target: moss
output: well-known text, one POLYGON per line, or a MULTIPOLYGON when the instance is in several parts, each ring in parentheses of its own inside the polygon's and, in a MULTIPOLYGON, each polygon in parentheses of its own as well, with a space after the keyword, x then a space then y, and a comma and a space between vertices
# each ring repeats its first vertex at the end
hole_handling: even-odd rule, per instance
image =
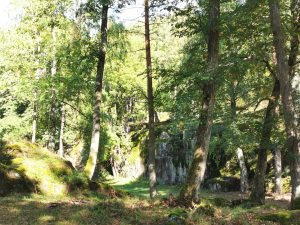
POLYGON ((300 224, 300 210, 295 210, 297 211, 280 211, 273 213, 266 214, 262 216, 260 216, 260 219, 263 220, 268 221, 277 222, 283 225, 288 225, 293 224, 295 225, 300 224))
MULTIPOLYGON (((34 186, 35 191, 37 191, 45 195, 54 196, 64 195, 68 193, 68 183, 66 183, 66 177, 73 174, 73 169, 67 161, 62 160, 55 154, 37 145, 27 142, 21 142, 17 143, 11 144, 4 146, 3 150, 0 154, 9 155, 11 160, 9 162, 5 160, 1 160, 1 163, 6 165, 6 172, 9 172, 8 168, 13 168, 15 172, 21 174, 22 179, 26 181, 26 182, 31 184, 30 186, 34 186)), ((20 182, 14 181, 14 185, 15 187, 19 186, 19 188, 15 188, 11 190, 7 190, 7 192, 20 192, 24 185, 20 184, 20 182)))
POLYGON ((69 185, 69 189, 72 191, 79 189, 87 189, 89 186, 89 180, 85 173, 75 172, 70 176, 68 176, 67 175, 66 180, 69 185))
POLYGON ((228 200, 224 198, 216 197, 218 198, 213 198, 209 200, 212 204, 218 207, 226 207, 231 206, 231 202, 228 200))
POLYGON ((134 164, 139 157, 140 157, 141 153, 140 149, 141 149, 140 143, 138 143, 138 145, 132 148, 131 154, 129 156, 128 160, 130 164, 134 164))
POLYGON ((20 192, 25 193, 34 191, 34 185, 22 174, 14 169, 0 163, 0 196, 4 196, 12 192, 20 192))
POLYGON ((214 217, 216 211, 215 207, 211 204, 203 202, 202 202, 197 209, 196 208, 195 214, 202 214, 207 216, 214 217))

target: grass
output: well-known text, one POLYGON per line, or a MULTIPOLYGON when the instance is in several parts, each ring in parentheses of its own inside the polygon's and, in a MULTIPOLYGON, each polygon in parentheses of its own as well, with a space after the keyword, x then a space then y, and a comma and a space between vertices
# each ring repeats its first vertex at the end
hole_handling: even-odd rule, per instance
MULTIPOLYGON (((155 200, 148 200, 147 190, 148 186, 145 180, 130 182, 123 180, 111 180, 110 182, 122 190, 127 191, 131 194, 120 198, 110 197, 91 192, 77 195, 78 196, 61 196, 51 197, 43 195, 34 194, 28 195, 13 195, 6 197, 0 198, 0 225, 55 225, 116 225, 140 225, 144 224, 153 225, 170 225, 174 224, 185 225, 192 225, 201 224, 205 225, 216 224, 232 225, 284 224, 299 225, 300 211, 287 211, 272 205, 258 206, 249 208, 242 205, 234 207, 229 206, 230 199, 223 199, 220 197, 221 193, 217 196, 215 194, 207 192, 202 193, 203 199, 200 204, 191 209, 187 209, 179 207, 170 207, 163 201, 159 198, 155 200), (136 193, 140 189, 143 193, 136 193), (138 185, 137 189, 134 185, 138 185)), ((174 193, 178 192, 178 187, 164 185, 159 187, 164 191, 161 197, 166 196, 170 193, 174 193)), ((223 193, 224 198, 228 196, 223 193)))
POLYGON ((238 193, 213 193, 203 190, 201 194, 202 198, 201 203, 190 209, 178 207, 171 207, 168 201, 170 194, 174 196, 178 195, 181 186, 161 185, 157 186, 159 194, 158 198, 154 200, 149 200, 148 181, 144 179, 133 180, 109 178, 105 183, 95 188, 85 188, 86 178, 74 172, 66 163, 53 154, 30 144, 26 143, 10 146, 9 153, 13 154, 14 158, 10 158, 3 155, 1 159, 1 167, 4 172, 10 167, 14 167, 19 172, 26 175, 26 177, 37 182, 36 184, 40 191, 39 194, 16 194, 0 198, 0 225, 131 225, 175 225, 194 225, 198 224, 205 225, 216 224, 233 225, 284 224, 300 224, 300 211, 291 211, 285 210, 278 205, 253 206, 245 203, 233 207, 231 201, 235 199, 246 198, 238 193), (60 192, 64 194, 48 194, 53 192, 50 184, 41 187, 46 182, 67 185, 74 184, 78 188, 73 192, 60 192), (114 190, 119 188, 120 192, 114 190), (125 192, 130 194, 122 194, 125 192))
MULTIPOLYGON (((108 184, 112 186, 117 189, 128 192, 129 193, 136 197, 144 199, 149 199, 149 185, 148 180, 144 179, 130 180, 122 178, 116 179, 115 179, 111 177, 105 182, 108 184)), ((180 186, 178 185, 166 185, 158 184, 157 187, 159 197, 167 197, 171 194, 174 196, 178 195, 180 190, 180 186)))

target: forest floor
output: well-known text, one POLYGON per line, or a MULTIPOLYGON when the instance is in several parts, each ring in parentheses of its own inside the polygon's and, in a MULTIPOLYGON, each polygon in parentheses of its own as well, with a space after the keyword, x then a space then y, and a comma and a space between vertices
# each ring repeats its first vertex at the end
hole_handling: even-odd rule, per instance
POLYGON ((287 211, 289 195, 284 195, 275 197, 268 196, 266 205, 262 206, 253 206, 241 200, 249 197, 236 192, 226 193, 212 193, 205 191, 202 192, 203 200, 197 208, 193 209, 186 209, 178 207, 173 207, 169 205, 168 199, 169 194, 176 195, 180 187, 159 185, 160 197, 155 200, 148 200, 148 187, 147 182, 143 180, 132 182, 110 180, 109 183, 116 188, 129 192, 130 195, 120 198, 110 197, 110 198, 90 193, 82 194, 75 197, 50 198, 35 194, 31 195, 16 195, 0 198, 0 225, 90 225, 141 225, 178 224, 182 225, 187 224, 221 224, 236 225, 243 224, 247 225, 258 224, 300 224, 300 211, 287 211), (231 205, 233 201, 237 205, 231 205))

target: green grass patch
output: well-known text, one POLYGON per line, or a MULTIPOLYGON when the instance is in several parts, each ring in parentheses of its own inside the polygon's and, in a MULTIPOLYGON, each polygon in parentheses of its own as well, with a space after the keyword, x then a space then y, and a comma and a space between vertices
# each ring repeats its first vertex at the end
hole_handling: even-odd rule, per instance
POLYGON ((285 210, 280 210, 282 211, 271 212, 273 213, 268 213, 264 215, 260 216, 260 219, 267 221, 270 221, 277 222, 283 225, 296 225, 300 224, 300 210, 291 211, 285 210))
MULTIPOLYGON (((145 199, 149 199, 149 183, 147 179, 139 179, 135 180, 121 179, 123 178, 116 179, 111 178, 105 182, 117 189, 122 190, 136 197, 142 198, 145 199)), ((178 195, 180 190, 180 186, 178 185, 165 185, 159 184, 158 183, 157 188, 159 195, 159 197, 166 197, 170 195, 171 193, 174 197, 178 195)))

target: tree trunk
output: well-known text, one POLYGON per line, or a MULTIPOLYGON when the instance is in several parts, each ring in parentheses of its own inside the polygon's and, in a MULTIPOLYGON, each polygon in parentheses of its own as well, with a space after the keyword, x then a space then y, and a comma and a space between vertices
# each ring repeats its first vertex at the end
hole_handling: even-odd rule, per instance
MULTIPOLYGON (((51 97, 50 116, 50 133, 48 147, 51 151, 54 151, 55 147, 55 143, 56 125, 56 111, 55 92, 54 87, 52 87, 51 90, 51 97)), ((51 77, 53 77, 56 75, 57 69, 57 61, 54 54, 52 61, 51 72, 51 77)), ((52 27, 52 31, 53 47, 55 50, 56 40, 56 34, 54 30, 54 27, 52 27)))
POLYGON ((280 92, 282 101, 285 126, 286 133, 287 139, 287 147, 289 152, 291 156, 291 170, 292 186, 291 209, 300 209, 300 147, 298 143, 298 138, 295 113, 295 110, 292 97, 292 92, 289 74, 289 69, 286 57, 284 38, 283 28, 282 27, 279 9, 279 5, 277 0, 269 0, 269 4, 271 25, 274 41, 274 46, 276 54, 278 75, 278 78, 280 82, 280 92))
POLYGON ((62 104, 61 111, 61 121, 60 132, 59 143, 59 147, 58 154, 60 158, 63 158, 64 152, 63 143, 64 133, 65 117, 65 109, 63 105, 62 104))
POLYGON ((156 185, 156 181, 155 158, 155 133, 154 120, 155 116, 154 103, 153 89, 152 78, 152 70, 151 53, 150 36, 149 13, 149 2, 148 0, 144 0, 145 20, 145 38, 146 56, 147 78, 147 87, 148 109, 148 113, 149 121, 148 125, 149 131, 148 157, 148 168, 150 188, 150 197, 153 198, 157 195, 156 185))
POLYGON ((95 100, 93 112, 93 118, 92 133, 90 151, 89 157, 85 168, 85 172, 90 179, 92 179, 96 165, 99 146, 100 136, 100 112, 101 100, 103 80, 106 55, 107 41, 107 35, 108 13, 108 5, 103 5, 102 12, 101 35, 101 46, 98 58, 97 73, 96 77, 95 90, 95 100))
POLYGON ((278 79, 275 79, 274 85, 272 93, 270 97, 269 102, 267 107, 264 121, 261 134, 261 138, 258 150, 258 158, 256 166, 256 171, 255 175, 254 182, 250 198, 253 202, 261 204, 265 204, 265 177, 267 165, 267 151, 270 149, 272 129, 274 128, 274 122, 276 114, 276 108, 280 94, 280 87, 278 79))
POLYGON ((52 104, 51 103, 50 114, 50 130, 48 148, 52 151, 54 151, 55 147, 55 136, 56 130, 55 113, 55 105, 54 100, 52 104))
POLYGON ((237 148, 236 152, 240 168, 240 189, 242 193, 248 192, 247 191, 249 186, 248 183, 248 174, 246 165, 244 157, 243 150, 241 148, 237 148))
POLYGON ((275 193, 277 194, 281 194, 282 192, 282 164, 281 153, 281 149, 278 147, 277 146, 274 150, 273 154, 274 161, 275 179, 275 193))
POLYGON ((297 63, 297 59, 299 52, 299 44, 300 22, 300 0, 292 0, 291 3, 290 7, 291 9, 291 15, 292 15, 291 19, 291 23, 292 27, 291 32, 290 49, 288 61, 289 69, 289 75, 291 79, 294 77, 295 73, 295 67, 297 63))
POLYGON ((196 148, 192 162, 184 185, 180 192, 179 199, 182 203, 186 205, 190 205, 193 201, 197 201, 199 197, 200 186, 204 179, 204 175, 206 167, 207 157, 210 138, 213 121, 213 114, 215 102, 215 75, 218 62, 219 40, 218 22, 220 10, 220 0, 210 0, 209 13, 208 48, 208 73, 212 73, 212 80, 208 82, 202 86, 202 110, 197 131, 197 135, 196 148))
POLYGON ((36 142, 36 138, 37 124, 37 91, 35 87, 34 91, 33 96, 34 94, 33 105, 33 112, 32 119, 33 117, 32 128, 32 141, 30 142, 34 143, 36 142))

